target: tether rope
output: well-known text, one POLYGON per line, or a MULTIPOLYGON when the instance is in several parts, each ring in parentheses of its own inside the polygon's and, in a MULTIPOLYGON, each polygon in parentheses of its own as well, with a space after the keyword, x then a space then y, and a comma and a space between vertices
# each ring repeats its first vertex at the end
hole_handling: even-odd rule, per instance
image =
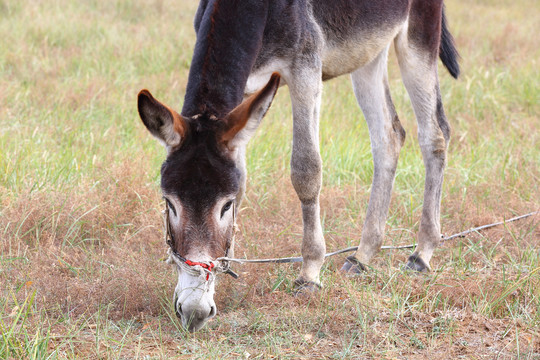
MULTIPOLYGON (((239 259, 235 258, 222 257, 215 260, 220 261, 232 262, 241 264, 245 264, 252 263, 250 264, 267 263, 289 263, 302 262, 304 257, 290 257, 280 258, 258 259, 239 259)), ((456 238, 461 238, 471 233, 519 220, 526 218, 539 213, 540 212, 536 211, 506 220, 498 222, 469 229, 446 237, 442 237, 442 243, 456 238)), ((354 246, 325 254, 325 258, 326 258, 340 254, 358 250, 358 246, 354 246)), ((409 244, 411 245, 393 246, 382 246, 381 250, 408 249, 415 248, 418 244, 409 244)))

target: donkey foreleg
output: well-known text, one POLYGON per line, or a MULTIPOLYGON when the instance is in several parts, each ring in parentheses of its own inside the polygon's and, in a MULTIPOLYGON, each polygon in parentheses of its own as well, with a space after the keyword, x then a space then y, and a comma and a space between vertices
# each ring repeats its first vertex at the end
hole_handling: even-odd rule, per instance
POLYGON ((320 215, 319 195, 322 183, 322 164, 319 147, 319 112, 321 100, 322 84, 320 72, 313 71, 313 67, 307 66, 292 72, 291 79, 287 79, 289 86, 292 104, 293 118, 293 139, 291 163, 291 178, 293 186, 301 202, 303 222, 303 239, 301 252, 304 259, 299 277, 295 283, 299 288, 309 287, 313 288, 313 284, 320 286, 319 273, 324 260, 326 248, 321 226, 320 215))
POLYGON ((352 73, 351 77, 356 98, 365 116, 369 128, 374 168, 371 192, 359 248, 354 256, 347 258, 347 262, 343 266, 342 271, 351 272, 358 272, 364 269, 364 265, 368 264, 372 258, 380 248, 383 240, 386 220, 390 202, 392 189, 400 150, 405 138, 405 132, 400 123, 390 96, 387 78, 387 61, 388 47, 379 56, 370 63, 352 73))

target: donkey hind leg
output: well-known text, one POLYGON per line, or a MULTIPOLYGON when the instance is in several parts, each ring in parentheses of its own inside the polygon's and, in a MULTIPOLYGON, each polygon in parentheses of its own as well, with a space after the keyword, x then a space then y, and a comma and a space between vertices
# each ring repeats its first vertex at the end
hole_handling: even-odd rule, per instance
POLYGON ((450 135, 450 128, 445 116, 442 104, 437 73, 437 47, 432 47, 420 46, 416 44, 410 44, 405 30, 396 37, 395 46, 402 77, 413 106, 418 125, 418 137, 425 167, 425 177, 424 200, 418 236, 418 245, 414 253, 409 257, 406 268, 421 271, 425 271, 431 269, 429 263, 435 249, 440 242, 441 237, 440 224, 440 208, 443 179, 443 174, 446 162, 446 156, 450 135))
POLYGON ((320 72, 312 71, 320 66, 304 66, 300 69, 292 73, 292 80, 286 79, 289 85, 293 115, 293 139, 291 163, 291 180, 294 188, 301 202, 303 221, 303 235, 302 250, 303 262, 300 274, 295 283, 298 290, 302 292, 306 290, 312 291, 320 288, 319 273, 324 260, 326 248, 321 226, 320 215, 319 195, 322 182, 322 163, 319 150, 319 113, 322 89, 322 82, 320 72))
POLYGON ((358 250, 354 256, 349 256, 341 270, 345 272, 356 273, 361 272, 370 261, 374 254, 380 249, 383 239, 386 220, 390 202, 392 188, 400 150, 405 139, 405 132, 400 123, 390 96, 387 77, 387 59, 389 46, 379 56, 370 63, 352 73, 351 77, 356 98, 365 116, 369 130, 374 167, 372 187, 361 239, 358 250))

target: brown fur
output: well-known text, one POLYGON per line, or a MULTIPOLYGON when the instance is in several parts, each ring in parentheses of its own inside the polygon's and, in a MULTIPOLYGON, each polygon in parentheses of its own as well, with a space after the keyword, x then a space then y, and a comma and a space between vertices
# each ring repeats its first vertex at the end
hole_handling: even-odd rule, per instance
POLYGON ((434 61, 437 56, 441 37, 441 21, 443 4, 443 0, 413 0, 411 4, 408 35, 409 35, 409 39, 417 45, 429 51, 434 61))

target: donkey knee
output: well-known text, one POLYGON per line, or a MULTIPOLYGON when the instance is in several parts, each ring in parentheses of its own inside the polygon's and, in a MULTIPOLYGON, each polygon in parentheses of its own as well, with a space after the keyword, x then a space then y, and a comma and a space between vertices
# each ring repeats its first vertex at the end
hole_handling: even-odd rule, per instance
POLYGON ((322 183, 322 161, 319 154, 315 154, 302 156, 293 156, 291 160, 291 180, 294 188, 300 200, 304 204, 308 204, 315 201, 318 197, 322 183))

